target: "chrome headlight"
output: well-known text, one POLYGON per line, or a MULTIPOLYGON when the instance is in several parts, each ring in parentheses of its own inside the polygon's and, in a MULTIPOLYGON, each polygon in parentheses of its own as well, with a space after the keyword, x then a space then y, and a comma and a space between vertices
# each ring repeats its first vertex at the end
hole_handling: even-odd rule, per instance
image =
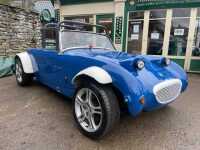
POLYGON ((140 70, 142 70, 143 69, 145 65, 144 61, 140 60, 139 59, 136 63, 136 67, 140 70))

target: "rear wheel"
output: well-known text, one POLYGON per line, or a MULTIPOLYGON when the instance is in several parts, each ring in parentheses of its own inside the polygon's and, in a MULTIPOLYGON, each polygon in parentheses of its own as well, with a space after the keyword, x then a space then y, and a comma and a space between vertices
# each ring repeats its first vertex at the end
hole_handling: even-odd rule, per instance
POLYGON ((33 76, 34 75, 25 73, 21 62, 19 58, 17 58, 15 64, 15 72, 16 80, 18 84, 18 85, 23 86, 28 85, 32 82, 33 78, 33 76))
POLYGON ((105 86, 101 86, 97 84, 91 83, 89 83, 89 84, 81 86, 77 91, 74 98, 74 117, 77 124, 81 132, 88 137, 94 139, 100 138, 110 131, 117 122, 119 120, 120 114, 119 104, 115 95, 111 88, 105 86))

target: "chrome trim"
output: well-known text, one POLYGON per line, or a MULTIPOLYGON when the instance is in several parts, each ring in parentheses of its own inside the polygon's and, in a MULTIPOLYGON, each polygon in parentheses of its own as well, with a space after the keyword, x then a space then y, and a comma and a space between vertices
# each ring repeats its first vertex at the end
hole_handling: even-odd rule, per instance
POLYGON ((182 83, 180 79, 170 79, 172 80, 167 80, 158 84, 154 86, 153 91, 154 94, 158 103, 163 104, 167 104, 173 101, 180 95, 182 87, 182 83))

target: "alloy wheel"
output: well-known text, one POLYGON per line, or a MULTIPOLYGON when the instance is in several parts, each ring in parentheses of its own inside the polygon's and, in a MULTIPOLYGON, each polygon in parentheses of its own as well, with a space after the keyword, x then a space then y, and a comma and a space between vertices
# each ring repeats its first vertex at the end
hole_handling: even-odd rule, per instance
POLYGON ((79 123, 83 129, 87 131, 88 132, 93 132, 97 131, 100 127, 101 126, 103 117, 101 104, 98 97, 96 95, 91 89, 87 88, 81 88, 77 93, 75 99, 75 114, 79 123))
POLYGON ((17 82, 22 82, 22 69, 20 64, 18 63, 17 62, 15 68, 16 66, 16 71, 15 75, 16 73, 16 79, 19 81, 17 82))

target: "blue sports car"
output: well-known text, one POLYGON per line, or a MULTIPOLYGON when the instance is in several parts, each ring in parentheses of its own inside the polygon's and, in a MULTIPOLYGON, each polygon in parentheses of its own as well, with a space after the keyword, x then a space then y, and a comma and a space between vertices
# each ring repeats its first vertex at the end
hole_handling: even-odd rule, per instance
POLYGON ((186 74, 181 67, 167 58, 150 56, 133 55, 122 52, 116 51, 110 40, 105 33, 98 33, 91 31, 101 27, 105 31, 107 30, 101 25, 94 25, 69 21, 64 21, 56 24, 54 23, 47 24, 42 30, 42 48, 31 48, 24 52, 17 54, 15 58, 16 78, 17 83, 21 86, 29 85, 33 79, 38 81, 45 85, 66 96, 73 99, 74 117, 78 127, 83 134, 94 139, 99 138, 108 133, 119 120, 121 110, 126 109, 133 116, 137 116, 143 111, 150 111, 164 107, 174 101, 181 93, 185 91, 188 85, 188 79, 186 74))

